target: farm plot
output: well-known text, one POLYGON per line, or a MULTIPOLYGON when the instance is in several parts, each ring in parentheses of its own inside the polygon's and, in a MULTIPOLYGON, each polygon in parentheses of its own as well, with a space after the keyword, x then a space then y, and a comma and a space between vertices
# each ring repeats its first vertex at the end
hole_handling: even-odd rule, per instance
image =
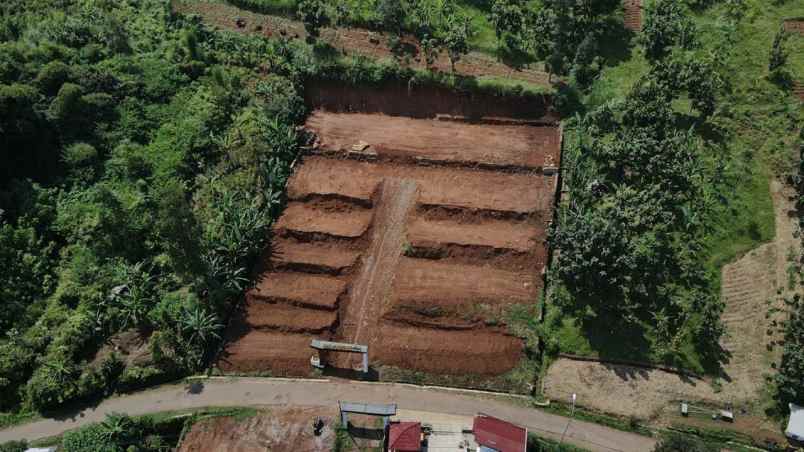
MULTIPOLYGON (((359 113, 341 113, 317 110, 309 117, 306 127, 316 138, 288 183, 288 208, 273 228, 274 244, 262 263, 263 274, 229 327, 228 344, 218 364, 224 371, 300 375, 310 374, 310 339, 315 338, 368 345, 370 364, 445 375, 498 376, 514 369, 522 358, 525 344, 507 331, 506 310, 514 305, 534 304, 542 287, 542 273, 547 260, 546 232, 552 213, 560 149, 560 130, 555 126, 499 121, 462 122, 359 113)), ((347 370, 359 367, 359 355, 329 356, 329 365, 347 370)))

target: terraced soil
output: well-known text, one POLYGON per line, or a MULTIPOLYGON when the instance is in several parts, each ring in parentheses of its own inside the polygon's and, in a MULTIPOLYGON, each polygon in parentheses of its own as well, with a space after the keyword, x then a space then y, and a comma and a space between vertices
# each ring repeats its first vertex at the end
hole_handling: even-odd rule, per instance
POLYGON ((624 0, 623 4, 625 12, 624 15, 624 24, 626 28, 635 32, 641 31, 642 27, 642 18, 643 14, 642 7, 642 0, 624 0))
MULTIPOLYGON (((523 357, 523 341, 508 332, 505 315, 510 306, 535 303, 543 284, 542 272, 547 261, 546 232, 552 213, 560 148, 560 130, 538 122, 502 120, 465 121, 319 110, 313 112, 305 126, 314 137, 289 182, 287 209, 273 227, 273 246, 260 265, 261 276, 230 325, 227 345, 218 367, 230 372, 268 372, 274 375, 307 375, 312 371, 310 340, 315 338, 368 345, 370 362, 376 369, 384 365, 435 374, 497 376, 512 370, 523 357)), ((352 371, 360 366, 360 356, 330 352, 322 357, 335 370, 352 371)))

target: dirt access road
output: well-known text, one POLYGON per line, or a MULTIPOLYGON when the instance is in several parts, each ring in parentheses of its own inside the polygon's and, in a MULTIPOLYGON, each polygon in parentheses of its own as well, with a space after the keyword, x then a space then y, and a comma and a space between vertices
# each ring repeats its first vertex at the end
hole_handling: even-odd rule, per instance
POLYGON ((481 412, 517 423, 544 437, 559 439, 564 435, 564 441, 594 451, 648 452, 656 445, 654 439, 556 415, 513 404, 503 398, 464 391, 432 389, 410 385, 313 380, 290 380, 247 378, 218 378, 205 381, 203 392, 190 395, 184 385, 170 385, 122 397, 108 399, 96 407, 87 409, 70 417, 42 420, 0 431, 0 442, 26 438, 30 440, 57 435, 74 428, 103 420, 108 413, 116 412, 136 415, 169 410, 182 410, 212 406, 335 406, 339 400, 358 401, 373 403, 396 403, 400 409, 434 412, 471 416, 481 412))

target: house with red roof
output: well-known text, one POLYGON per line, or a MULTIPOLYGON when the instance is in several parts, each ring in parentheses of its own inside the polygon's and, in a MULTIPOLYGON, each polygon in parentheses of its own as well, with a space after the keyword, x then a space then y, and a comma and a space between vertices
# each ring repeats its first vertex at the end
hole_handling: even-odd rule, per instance
POLYGON ((394 422, 389 425, 388 432, 388 452, 419 452, 423 449, 421 447, 422 441, 422 430, 421 423, 417 422, 394 422))
POLYGON ((505 421, 493 417, 480 414, 474 418, 473 429, 475 440, 479 446, 479 452, 526 452, 527 444, 527 431, 526 429, 505 421))

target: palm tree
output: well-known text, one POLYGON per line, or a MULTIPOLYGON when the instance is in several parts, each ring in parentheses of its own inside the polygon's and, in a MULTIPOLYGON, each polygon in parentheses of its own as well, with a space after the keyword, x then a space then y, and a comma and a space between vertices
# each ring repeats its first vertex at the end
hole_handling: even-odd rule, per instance
POLYGON ((182 333, 182 337, 190 344, 198 344, 203 346, 213 339, 220 339, 218 332, 223 326, 218 320, 216 314, 207 313, 200 305, 196 305, 191 308, 187 308, 183 309, 183 314, 180 320, 180 328, 182 333))

